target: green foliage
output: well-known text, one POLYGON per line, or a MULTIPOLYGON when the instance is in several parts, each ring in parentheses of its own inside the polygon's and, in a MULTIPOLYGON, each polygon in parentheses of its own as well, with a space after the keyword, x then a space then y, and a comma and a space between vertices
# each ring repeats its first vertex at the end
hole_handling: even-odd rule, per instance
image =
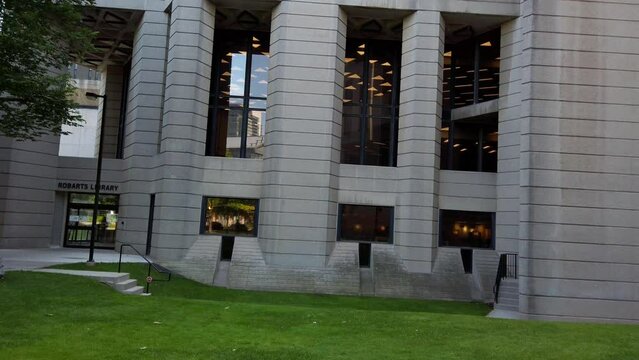
POLYGON ((23 140, 32 139, 45 134, 62 134, 62 125, 79 126, 83 121, 71 96, 76 91, 67 73, 57 69, 65 69, 79 56, 92 48, 91 43, 95 34, 81 23, 82 18, 81 6, 92 6, 95 0, 0 0, 0 134, 23 140))

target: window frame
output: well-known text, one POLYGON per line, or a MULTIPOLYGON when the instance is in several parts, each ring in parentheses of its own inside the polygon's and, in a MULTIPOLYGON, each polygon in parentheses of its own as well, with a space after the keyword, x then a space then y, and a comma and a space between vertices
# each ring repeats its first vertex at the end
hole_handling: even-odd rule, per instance
MULTIPOLYGON (((450 116, 450 111, 457 108, 474 105, 485 102, 499 99, 499 96, 493 99, 479 101, 480 93, 480 69, 482 60, 481 55, 481 44, 496 38, 497 41, 495 46, 498 46, 501 55, 501 27, 488 31, 482 34, 465 40, 455 44, 446 44, 444 52, 452 51, 452 55, 450 61, 450 72, 449 76, 443 78, 443 82, 448 82, 449 96, 449 107, 444 109, 444 114, 450 116), (455 54, 457 53, 459 48, 470 46, 472 44, 473 57, 472 61, 473 65, 473 102, 462 106, 454 106, 456 92, 455 88, 456 82, 456 67, 458 58, 455 54)), ((500 59, 499 73, 501 76, 501 57, 500 59)), ((497 92, 499 91, 499 80, 497 82, 498 87, 497 92)), ((443 99, 442 104, 446 103, 443 99)))
POLYGON ((338 213, 336 235, 336 241, 340 242, 359 243, 382 244, 394 245, 395 213, 395 207, 391 206, 377 205, 360 204, 346 203, 338 203, 338 213), (345 205, 348 206, 370 207, 377 208, 386 208, 390 209, 389 220, 389 240, 385 242, 370 240, 358 240, 342 239, 342 224, 343 208, 345 205))
POLYGON ((202 197, 202 202, 200 218, 200 235, 209 236, 220 236, 243 237, 248 237, 252 238, 258 236, 259 218, 259 211, 260 199, 253 198, 239 197, 234 197, 218 196, 212 195, 210 196, 206 195, 202 197), (212 199, 214 198, 223 199, 227 199, 250 200, 255 201, 254 220, 254 228, 251 234, 231 232, 222 232, 210 233, 206 232, 206 213, 208 206, 208 199, 212 199))
MULTIPOLYGON (((268 106, 268 92, 266 97, 251 96, 251 74, 254 49, 252 45, 252 38, 256 35, 266 36, 269 43, 269 70, 270 68, 270 33, 263 31, 253 31, 226 29, 216 29, 214 37, 230 33, 241 33, 245 38, 245 42, 243 51, 246 51, 246 59, 244 69, 244 89, 242 96, 229 94, 227 97, 230 101, 236 99, 242 99, 242 122, 240 135, 241 139, 239 158, 247 158, 248 125, 249 113, 253 110, 263 110, 250 108, 250 104, 251 100, 264 101, 266 105, 264 112, 266 113, 268 106)), ((226 55, 220 49, 217 41, 215 41, 212 57, 213 64, 212 77, 212 82, 209 92, 209 100, 205 149, 205 156, 226 157, 222 155, 215 155, 215 151, 217 147, 217 142, 218 112, 220 96, 220 77, 222 76, 220 63, 222 58, 226 55)))
MULTIPOLYGON (((347 49, 351 43, 363 43, 366 49, 361 79, 364 85, 363 88, 367 89, 371 79, 370 74, 371 44, 376 44, 375 47, 380 46, 379 44, 395 42, 398 46, 394 47, 393 56, 395 59, 392 69, 392 87, 393 91, 390 108, 390 122, 389 163, 385 165, 372 165, 366 164, 366 136, 368 128, 368 119, 384 119, 384 117, 375 117, 370 113, 370 109, 377 107, 382 108, 382 106, 371 104, 368 90, 362 92, 362 99, 359 104, 346 105, 342 102, 342 123, 346 117, 356 118, 353 116, 344 116, 344 106, 354 106, 359 107, 359 115, 358 113, 360 134, 359 143, 359 159, 358 163, 350 163, 344 162, 340 154, 340 163, 344 164, 395 167, 397 166, 397 152, 399 120, 399 99, 401 80, 400 76, 402 55, 401 50, 401 42, 389 40, 368 39, 352 38, 347 38, 347 49)), ((343 94, 342 101, 345 99, 343 94)), ((344 133, 340 134, 343 138, 344 133)), ((343 151, 342 147, 339 152, 343 151)))
MULTIPOLYGON (((465 125, 471 126, 475 125, 478 129, 477 153, 477 170, 454 169, 455 153, 454 149, 455 139, 455 124, 462 124, 470 119, 466 118, 467 119, 446 120, 442 120, 442 125, 440 128, 440 135, 442 131, 441 128, 446 127, 443 125, 448 125, 448 141, 446 148, 448 155, 445 162, 443 161, 444 157, 443 154, 440 154, 440 170, 462 171, 475 172, 497 173, 499 161, 497 157, 496 162, 495 171, 488 170, 484 170, 486 167, 483 150, 486 133, 485 134, 485 129, 489 124, 485 121, 476 122, 476 123, 469 122, 465 125), (448 124, 444 124, 445 121, 448 124)), ((498 113, 487 114, 495 117, 495 125, 499 133, 499 126, 498 113)), ((496 149, 499 154, 499 142, 498 140, 496 149)))
POLYGON ((458 210, 450 209, 439 209, 439 224, 438 231, 439 229, 438 240, 438 247, 447 248, 469 249, 488 250, 495 250, 496 236, 496 212, 484 211, 458 210), (444 212, 467 213, 475 213, 490 214, 491 228, 491 233, 490 246, 488 247, 458 246, 450 245, 445 245, 443 237, 444 231, 444 225, 443 216, 444 212))

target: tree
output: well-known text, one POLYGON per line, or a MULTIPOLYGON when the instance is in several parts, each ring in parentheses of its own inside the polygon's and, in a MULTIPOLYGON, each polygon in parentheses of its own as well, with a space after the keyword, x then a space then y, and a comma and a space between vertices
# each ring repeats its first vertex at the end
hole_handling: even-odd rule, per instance
POLYGON ((75 90, 66 69, 74 60, 92 48, 92 41, 95 34, 81 23, 83 6, 92 6, 95 0, 0 0, 0 134, 22 140, 32 140, 44 134, 63 134, 62 125, 80 126, 83 121, 77 110, 77 105, 71 98, 75 90))

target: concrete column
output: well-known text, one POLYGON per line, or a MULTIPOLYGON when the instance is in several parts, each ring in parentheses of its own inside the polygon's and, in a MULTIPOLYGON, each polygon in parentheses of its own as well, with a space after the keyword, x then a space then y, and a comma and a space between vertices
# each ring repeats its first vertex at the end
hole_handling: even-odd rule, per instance
POLYGON ((168 17, 163 8, 152 10, 146 10, 135 34, 130 76, 124 151, 124 160, 134 155, 139 157, 152 156, 158 153, 158 142, 163 106, 164 80, 166 57, 168 17))
POLYGON ((100 110, 98 113, 98 130, 96 134, 96 149, 95 153, 97 154, 98 150, 102 116, 102 112, 106 110, 104 142, 103 145, 103 158, 115 158, 117 153, 119 125, 121 113, 121 105, 123 93, 123 80, 124 73, 122 65, 108 65, 105 69, 102 74, 104 81, 102 82, 104 87, 103 93, 107 95, 107 100, 106 104, 100 98, 100 110))
POLYGON ((202 198, 200 179, 204 178, 205 145, 210 85, 215 13, 215 8, 209 0, 173 0, 172 5, 167 57, 164 110, 161 137, 161 152, 160 161, 163 166, 160 180, 161 184, 156 199, 156 213, 157 225, 154 236, 154 255, 170 259, 180 258, 183 250, 187 249, 194 243, 199 232, 202 198))
POLYGON ((158 177, 151 169, 157 166, 157 155, 159 147, 159 136, 163 105, 165 59, 168 36, 168 15, 163 4, 159 4, 155 7, 146 9, 134 37, 134 46, 132 55, 123 154, 123 167, 126 171, 120 194, 120 208, 117 241, 138 244, 138 250, 143 250, 146 239, 149 209, 149 194, 157 191, 158 177))
POLYGON ((501 36, 499 118, 497 193, 496 236, 495 248, 499 252, 518 252, 520 187, 519 188, 520 156, 521 79, 521 60, 522 36, 521 32, 522 20, 516 19, 502 25, 501 36))
POLYGON ((338 6, 321 3, 286 2, 279 3, 273 12, 271 43, 271 61, 264 161, 263 194, 260 206, 259 236, 267 263, 286 266, 324 267, 336 240, 337 195, 341 128, 341 110, 345 47, 346 15, 338 6))
POLYGON ((637 63, 627 60, 637 56, 634 38, 639 14, 637 5, 608 2, 537 1, 530 0, 523 3, 524 64, 522 97, 521 144, 521 178, 522 195, 520 209, 521 224, 520 241, 520 311, 531 318, 628 321, 639 322, 639 225, 637 221, 639 212, 639 142, 639 92, 636 81, 639 70, 637 63))
POLYGON ((398 197, 395 215, 395 244, 404 265, 409 272, 426 273, 431 272, 434 251, 437 239, 437 190, 438 173, 442 91, 439 85, 443 70, 444 24, 439 12, 418 11, 405 18, 403 32, 399 129, 398 146, 398 197))

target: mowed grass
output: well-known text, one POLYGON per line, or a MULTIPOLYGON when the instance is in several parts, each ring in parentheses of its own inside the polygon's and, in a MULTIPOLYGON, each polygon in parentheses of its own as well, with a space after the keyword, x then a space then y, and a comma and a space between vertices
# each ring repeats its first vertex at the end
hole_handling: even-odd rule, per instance
MULTIPOLYGON (((467 303, 242 291, 210 287, 177 277, 168 282, 154 282, 151 286, 152 297, 121 295, 105 285, 81 277, 27 272, 9 272, 0 283, 0 359, 624 359, 639 359, 639 326, 516 321, 485 318, 489 309, 483 304, 467 303)), ((128 264, 123 269, 141 280, 147 274, 140 264, 128 264)), ((90 270, 115 270, 114 264, 99 264, 90 270)), ((71 264, 64 268, 85 269, 85 264, 71 264)))

